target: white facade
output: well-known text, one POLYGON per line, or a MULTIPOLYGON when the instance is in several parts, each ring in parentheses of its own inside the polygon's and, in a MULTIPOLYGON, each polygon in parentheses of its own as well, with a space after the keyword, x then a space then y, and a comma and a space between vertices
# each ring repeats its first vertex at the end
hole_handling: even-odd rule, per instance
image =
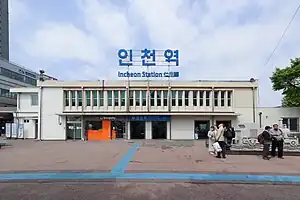
MULTIPOLYGON (((68 82, 47 80, 43 82, 38 82, 38 88, 15 88, 10 91, 18 94, 18 106, 15 117, 19 123, 24 123, 25 138, 34 138, 44 140, 65 140, 67 136, 68 123, 78 124, 74 128, 80 130, 80 138, 84 137, 85 126, 84 124, 85 118, 110 116, 127 118, 126 125, 125 138, 131 139, 134 125, 135 116, 142 116, 143 129, 144 139, 150 139, 154 138, 155 130, 155 124, 159 116, 169 116, 165 118, 166 122, 161 125, 166 127, 166 135, 165 139, 194 139, 195 126, 200 127, 205 125, 206 128, 217 123, 228 122, 234 127, 242 123, 258 123, 262 126, 276 122, 280 122, 282 117, 297 118, 298 121, 300 109, 268 108, 258 108, 258 81, 169 81, 102 81, 68 82), (37 104, 36 94, 38 97, 38 106, 37 104), (71 119, 71 117, 77 117, 77 119, 71 119)), ((299 122, 297 125, 299 130, 299 122)))

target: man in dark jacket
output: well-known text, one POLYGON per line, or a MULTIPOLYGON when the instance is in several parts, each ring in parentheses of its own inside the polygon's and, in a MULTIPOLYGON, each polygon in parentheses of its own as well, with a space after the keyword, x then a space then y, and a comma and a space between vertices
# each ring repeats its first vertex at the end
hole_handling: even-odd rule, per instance
POLYGON ((262 134, 263 142, 262 141, 263 147, 263 159, 265 160, 269 160, 270 158, 268 157, 270 149, 270 146, 272 142, 272 138, 270 132, 268 132, 272 129, 271 128, 270 126, 266 126, 265 129, 262 134))

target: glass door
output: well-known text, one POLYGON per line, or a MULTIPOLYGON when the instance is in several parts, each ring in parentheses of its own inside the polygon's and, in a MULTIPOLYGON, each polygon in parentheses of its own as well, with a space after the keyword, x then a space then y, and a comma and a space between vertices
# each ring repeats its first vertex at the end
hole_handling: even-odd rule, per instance
POLYGON ((81 140, 82 136, 81 138, 81 131, 82 127, 81 126, 81 121, 80 123, 76 122, 77 123, 72 122, 68 122, 67 124, 66 139, 69 140, 81 140))

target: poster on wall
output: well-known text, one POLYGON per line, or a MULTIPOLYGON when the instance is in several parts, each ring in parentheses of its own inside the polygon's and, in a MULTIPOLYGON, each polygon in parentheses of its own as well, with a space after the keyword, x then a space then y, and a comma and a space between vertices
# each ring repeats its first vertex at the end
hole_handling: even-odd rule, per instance
POLYGON ((24 138, 24 124, 19 124, 18 129, 18 138, 24 138))
POLYGON ((11 137, 11 123, 6 123, 6 128, 5 126, 6 130, 5 128, 6 137, 9 138, 11 137))
POLYGON ((17 124, 16 123, 12 123, 11 126, 11 138, 17 138, 17 124))

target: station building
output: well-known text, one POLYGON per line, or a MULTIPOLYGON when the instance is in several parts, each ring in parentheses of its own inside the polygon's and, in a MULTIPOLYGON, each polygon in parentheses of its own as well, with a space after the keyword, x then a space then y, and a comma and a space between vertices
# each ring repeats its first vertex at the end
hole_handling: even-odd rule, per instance
POLYGON ((128 80, 108 81, 62 81, 52 80, 38 81, 37 87, 27 88, 12 88, 10 92, 17 93, 17 110, 14 114, 16 123, 24 125, 24 138, 29 138, 43 140, 80 140, 84 139, 93 140, 107 140, 120 138, 129 139, 156 139, 189 140, 195 139, 195 132, 198 132, 199 138, 206 138, 207 132, 210 126, 222 123, 227 127, 231 126, 236 127, 242 123, 259 123, 260 126, 280 120, 294 127, 295 131, 299 131, 299 109, 284 110, 286 116, 282 116, 282 108, 258 108, 258 80, 251 79, 250 81, 139 81, 128 80))

